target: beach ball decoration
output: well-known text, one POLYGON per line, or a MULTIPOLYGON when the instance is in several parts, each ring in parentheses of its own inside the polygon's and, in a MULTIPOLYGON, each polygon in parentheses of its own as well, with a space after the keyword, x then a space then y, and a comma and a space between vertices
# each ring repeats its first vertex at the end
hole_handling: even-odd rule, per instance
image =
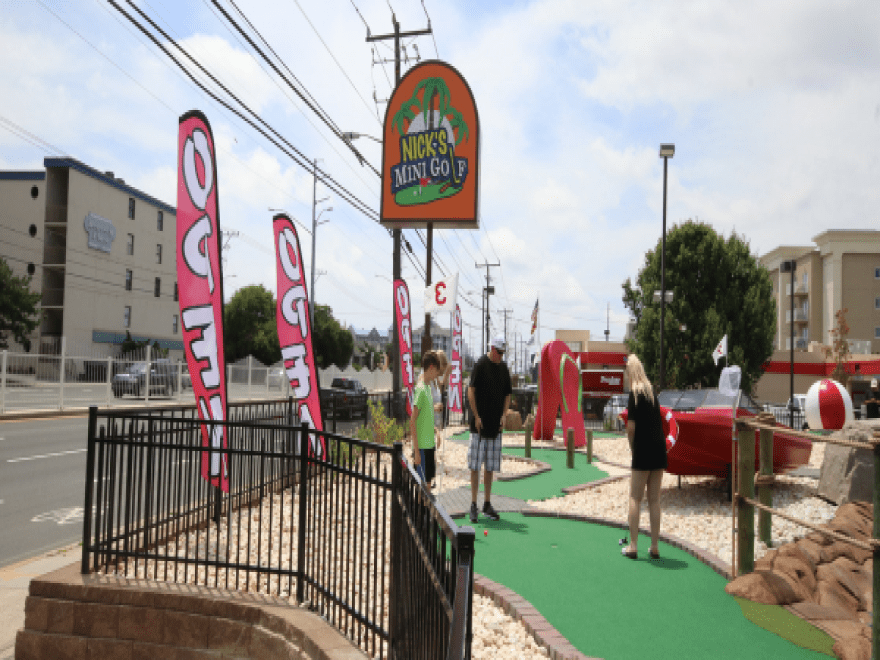
POLYGON ((805 404, 805 412, 806 422, 812 430, 840 430, 845 423, 854 419, 852 400, 846 389, 838 382, 832 379, 824 379, 814 383, 807 392, 805 404))

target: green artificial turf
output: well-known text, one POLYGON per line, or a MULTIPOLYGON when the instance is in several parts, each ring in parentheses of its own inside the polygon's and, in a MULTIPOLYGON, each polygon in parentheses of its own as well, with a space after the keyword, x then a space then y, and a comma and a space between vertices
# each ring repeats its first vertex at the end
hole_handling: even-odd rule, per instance
POLYGON ((834 640, 831 636, 802 619, 796 616, 781 606, 759 603, 738 597, 734 597, 740 606, 744 616, 757 625, 784 638, 798 645, 832 657, 836 657, 833 651, 834 640))
MULTIPOLYGON (((566 468, 566 452, 547 449, 532 449, 532 458, 551 464, 551 470, 537 475, 511 481, 493 481, 492 493, 525 500, 540 500, 563 496, 562 489, 568 487, 591 482, 607 477, 608 473, 587 462, 584 454, 575 453, 574 469, 566 468)), ((524 448, 503 448, 503 454, 524 456, 524 448)))
MULTIPOLYGON (((748 620, 735 599, 724 592, 725 579, 683 551, 661 543, 659 560, 647 559, 648 539, 639 538, 640 558, 634 561, 621 556, 618 541, 624 531, 596 524, 553 518, 526 517, 521 514, 503 513, 500 521, 492 522, 481 516, 476 526, 475 571, 515 591, 528 601, 583 654, 609 660, 650 658, 654 660, 772 658, 776 660, 821 660, 826 655, 797 645, 748 620)), ((798 641, 814 635, 791 627, 792 634, 798 641)))

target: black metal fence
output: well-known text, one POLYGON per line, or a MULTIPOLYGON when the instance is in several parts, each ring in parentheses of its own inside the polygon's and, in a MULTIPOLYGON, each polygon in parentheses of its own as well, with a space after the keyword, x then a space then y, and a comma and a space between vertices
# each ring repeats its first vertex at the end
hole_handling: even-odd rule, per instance
POLYGON ((470 658, 474 530, 458 527, 424 490, 403 458, 402 445, 390 447, 297 426, 292 400, 230 406, 229 422, 201 423, 190 408, 155 410, 90 410, 83 538, 82 570, 286 596, 311 606, 372 657, 388 658, 470 658), (203 447, 203 429, 222 429, 228 446, 220 453, 203 447), (219 466, 228 476, 229 492, 222 492, 203 476, 219 466))

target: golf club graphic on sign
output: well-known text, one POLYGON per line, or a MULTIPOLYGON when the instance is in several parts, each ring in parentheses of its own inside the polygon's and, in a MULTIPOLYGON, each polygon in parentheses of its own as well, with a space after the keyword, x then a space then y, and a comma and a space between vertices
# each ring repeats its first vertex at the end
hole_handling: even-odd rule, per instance
POLYGON ((391 226, 411 226, 431 222, 438 227, 477 228, 477 191, 479 123, 473 97, 466 82, 453 67, 438 61, 428 61, 414 67, 404 76, 389 102, 384 123, 382 211, 382 223, 391 226))
MULTIPOLYGON (((226 366, 223 339, 223 290, 220 251, 220 234, 217 172, 212 131, 206 118, 200 111, 190 111, 179 118, 177 214, 177 269, 179 288, 179 302, 183 329, 184 349, 200 419, 207 422, 227 420, 226 366)), ((202 453, 201 475, 213 485, 229 491, 227 440, 224 425, 202 424, 203 445, 209 450, 202 453)))

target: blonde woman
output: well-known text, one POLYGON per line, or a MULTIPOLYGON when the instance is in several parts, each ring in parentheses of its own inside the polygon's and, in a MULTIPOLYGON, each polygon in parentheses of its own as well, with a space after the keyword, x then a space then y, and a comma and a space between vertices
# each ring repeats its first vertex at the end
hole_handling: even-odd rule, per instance
POLYGON ((628 558, 637 559, 637 542, 641 501, 647 486, 647 494, 651 535, 650 556, 655 559, 659 558, 658 541, 661 515, 660 504, 660 492, 663 472, 667 466, 666 450, 659 404, 641 363, 637 356, 630 354, 627 360, 625 371, 625 383, 630 391, 628 403, 627 435, 632 454, 631 486, 628 518, 630 533, 630 544, 622 549, 622 554, 628 558))

